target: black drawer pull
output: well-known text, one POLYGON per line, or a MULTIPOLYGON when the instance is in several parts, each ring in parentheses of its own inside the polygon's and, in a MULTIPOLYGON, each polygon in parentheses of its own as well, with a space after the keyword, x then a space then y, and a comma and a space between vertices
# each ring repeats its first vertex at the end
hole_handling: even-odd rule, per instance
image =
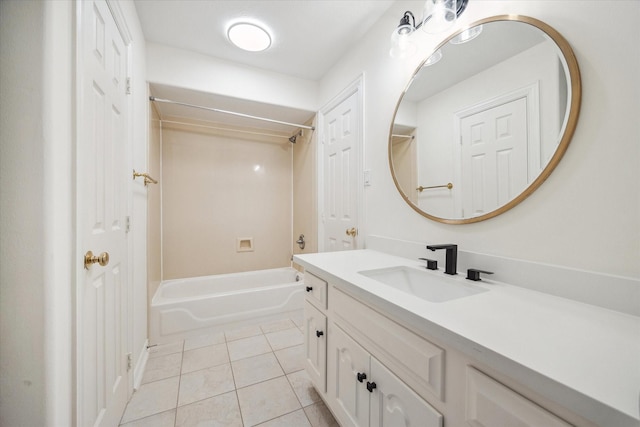
POLYGON ((311 292, 313 289, 313 287, 309 286, 306 287, 306 292, 311 292))
POLYGON ((357 373, 357 380, 362 383, 367 377, 366 373, 357 373))
POLYGON ((373 392, 373 391, 377 386, 375 382, 367 382, 367 386, 366 387, 369 392, 373 392))
POLYGON ((323 331, 321 331, 317 330, 316 333, 316 335, 318 338, 324 335, 323 331))

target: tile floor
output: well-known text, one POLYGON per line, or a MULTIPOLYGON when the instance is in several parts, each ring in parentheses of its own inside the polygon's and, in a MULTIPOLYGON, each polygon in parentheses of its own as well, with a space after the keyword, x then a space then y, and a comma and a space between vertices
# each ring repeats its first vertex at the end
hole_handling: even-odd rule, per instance
POLYGON ((321 427, 338 425, 314 389, 303 367, 303 340, 302 325, 303 315, 301 311, 294 316, 261 324, 152 347, 141 386, 133 395, 124 412, 121 422, 121 427, 185 427, 189 426, 262 427, 321 427))

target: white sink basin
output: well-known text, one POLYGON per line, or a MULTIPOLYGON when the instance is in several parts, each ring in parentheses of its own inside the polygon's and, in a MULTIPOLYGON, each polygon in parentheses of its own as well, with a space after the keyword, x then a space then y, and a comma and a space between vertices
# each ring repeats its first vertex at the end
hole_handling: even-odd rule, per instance
POLYGON ((360 271, 358 273, 401 291, 408 293, 425 300, 436 303, 448 301, 481 293, 487 292, 487 289, 477 286, 461 282, 460 280, 449 277, 445 277, 443 273, 425 271, 405 266, 392 267, 379 269, 360 271))

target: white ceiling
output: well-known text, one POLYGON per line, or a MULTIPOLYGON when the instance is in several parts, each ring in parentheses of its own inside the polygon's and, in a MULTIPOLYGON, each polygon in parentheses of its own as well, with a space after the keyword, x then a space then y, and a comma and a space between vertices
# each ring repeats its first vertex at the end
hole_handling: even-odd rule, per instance
POLYGON ((395 1, 391 0, 241 0, 134 0, 146 41, 192 51, 230 61, 315 81, 319 80, 354 43, 358 41, 395 1), (226 31, 231 22, 239 19, 260 20, 272 33, 272 46, 264 52, 245 52, 233 46, 226 37, 226 31))

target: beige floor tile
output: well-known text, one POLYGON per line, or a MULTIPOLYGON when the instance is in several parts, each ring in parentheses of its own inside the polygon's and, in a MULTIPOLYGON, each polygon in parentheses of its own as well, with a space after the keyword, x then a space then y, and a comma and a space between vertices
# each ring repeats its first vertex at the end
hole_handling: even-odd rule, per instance
POLYGON ((221 427, 243 427, 243 425, 235 391, 220 395, 191 404, 179 407, 177 413, 175 427, 204 427, 208 426, 221 427))
POLYGON ((124 414, 122 418, 122 423, 140 419, 155 414, 173 409, 176 407, 180 377, 176 376, 142 385, 133 395, 125 410, 124 414))
POLYGON ((296 327, 292 320, 288 319, 280 319, 271 321, 261 325, 262 332, 266 334, 274 332, 288 329, 296 327))
POLYGON ((298 312, 291 316, 291 320, 294 322, 297 327, 302 328, 304 324, 304 312, 305 311, 301 310, 298 312))
POLYGON ((168 411, 157 414, 135 421, 125 424, 121 424, 122 427, 174 427, 175 420, 176 416, 176 410, 174 409, 169 411, 168 411))
POLYGON ((300 409, 300 405, 290 385, 285 377, 280 377, 243 388, 237 390, 240 407, 243 419, 246 427, 253 426, 278 417, 294 411, 300 409))
POLYGON ((144 372, 142 383, 143 384, 179 375, 181 371, 182 357, 182 353, 177 353, 169 354, 148 359, 144 372))
POLYGON ((259 335, 254 337, 240 339, 235 341, 229 342, 227 344, 231 361, 234 361, 266 353, 273 351, 272 350, 264 335, 259 335))
POLYGON ((235 381, 236 387, 240 388, 284 375, 284 373, 277 359, 274 354, 271 352, 266 354, 251 357, 232 362, 233 373, 235 381))
POLYGON ((226 343, 225 336, 224 332, 218 332, 220 333, 208 334, 199 336, 186 339, 184 343, 184 350, 186 351, 207 346, 212 345, 226 343))
POLYGON ((339 427, 339 425, 329 410, 322 401, 321 401, 306 407, 305 406, 304 411, 308 419, 313 427, 339 427))
POLYGON ((173 343, 165 344, 154 345, 148 348, 149 354, 149 358, 152 358, 169 354, 183 352, 183 346, 184 342, 181 340, 173 343))
POLYGON ((180 406, 225 393, 235 389, 231 367, 229 363, 209 368, 188 373, 182 375, 180 383, 180 387, 178 399, 178 406, 180 406))
POLYGON ((301 344, 303 344, 304 340, 304 336, 301 331, 297 327, 288 329, 276 332, 265 334, 266 337, 273 350, 277 350, 301 344))
POLYGON ((312 427, 308 420, 304 411, 301 409, 282 416, 258 425, 257 427, 312 427))
POLYGON ((187 351, 185 351, 183 355, 182 374, 202 369, 227 363, 229 362, 229 357, 226 344, 217 344, 187 351))
POLYGON ((305 407, 317 402, 321 399, 313 386, 311 381, 306 371, 302 370, 286 375, 292 387, 302 406, 305 407))
POLYGON ((234 341, 240 339, 261 335, 262 333, 260 326, 256 325, 248 326, 239 328, 235 328, 231 330, 225 331, 225 334, 227 342, 234 341))
POLYGON ((304 369, 304 345, 303 344, 295 346, 286 348, 274 352, 277 358, 285 373, 287 374, 304 369))

